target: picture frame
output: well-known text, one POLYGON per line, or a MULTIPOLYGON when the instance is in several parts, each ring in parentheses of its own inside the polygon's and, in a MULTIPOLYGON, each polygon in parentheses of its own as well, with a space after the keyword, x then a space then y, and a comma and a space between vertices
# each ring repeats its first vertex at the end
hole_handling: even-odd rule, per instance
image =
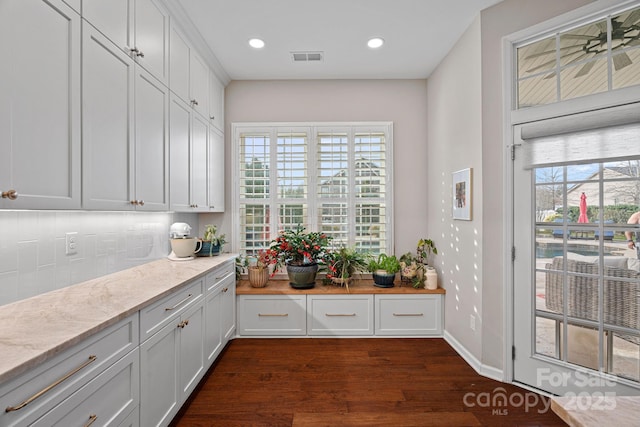
POLYGON ((452 173, 452 186, 453 190, 452 195, 452 219, 472 221, 472 168, 466 168, 452 173))

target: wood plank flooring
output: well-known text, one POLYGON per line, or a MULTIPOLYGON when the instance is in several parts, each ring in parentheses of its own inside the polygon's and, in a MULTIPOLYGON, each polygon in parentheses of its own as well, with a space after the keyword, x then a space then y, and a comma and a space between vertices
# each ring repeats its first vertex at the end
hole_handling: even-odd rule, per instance
POLYGON ((237 339, 232 341, 171 424, 175 427, 236 426, 303 426, 308 427, 333 426, 566 426, 548 407, 548 399, 528 391, 480 376, 442 339, 323 339, 237 339), (534 402, 538 405, 526 407, 525 402, 534 402))

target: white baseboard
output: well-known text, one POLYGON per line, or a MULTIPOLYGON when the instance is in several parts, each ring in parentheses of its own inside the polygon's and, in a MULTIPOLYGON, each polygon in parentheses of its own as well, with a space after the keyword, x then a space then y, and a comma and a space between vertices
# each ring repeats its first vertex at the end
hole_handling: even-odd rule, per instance
POLYGON ((450 334, 445 329, 444 334, 444 338, 447 343, 452 346, 457 353, 480 375, 501 382, 510 382, 505 380, 503 370, 490 366, 484 365, 458 341, 450 334))

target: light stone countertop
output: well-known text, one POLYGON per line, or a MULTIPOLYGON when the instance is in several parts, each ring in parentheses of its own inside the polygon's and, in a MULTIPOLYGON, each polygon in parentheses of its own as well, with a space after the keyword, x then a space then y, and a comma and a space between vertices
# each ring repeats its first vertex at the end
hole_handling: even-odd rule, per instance
POLYGON ((586 400, 579 397, 553 397, 551 400, 551 408, 557 415, 571 427, 593 427, 607 425, 614 425, 618 427, 632 427, 640 425, 639 411, 640 405, 640 396, 629 396, 595 397, 592 399, 588 395, 586 400))
POLYGON ((128 316, 168 294, 185 283, 204 275, 213 268, 237 256, 234 254, 223 254, 213 257, 198 257, 189 261, 172 261, 165 258, 78 284, 12 303, 0 307, 0 384, 44 362, 90 336, 128 316))

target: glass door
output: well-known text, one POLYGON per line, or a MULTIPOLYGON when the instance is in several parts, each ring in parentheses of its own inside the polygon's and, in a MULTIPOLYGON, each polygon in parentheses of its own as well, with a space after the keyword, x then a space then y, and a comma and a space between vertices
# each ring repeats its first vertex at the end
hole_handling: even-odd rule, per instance
MULTIPOLYGON (((557 395, 572 395, 592 399, 600 399, 606 396, 640 394, 640 329, 638 307, 640 303, 640 263, 637 252, 628 241, 628 232, 633 232, 633 240, 640 235, 640 226, 632 215, 640 210, 640 155, 617 160, 576 158, 563 161, 561 157, 546 156, 545 164, 536 164, 530 145, 536 142, 515 139, 520 143, 514 163, 514 334, 514 380, 557 395)), ((557 150, 562 151, 562 142, 558 142, 557 150)))

